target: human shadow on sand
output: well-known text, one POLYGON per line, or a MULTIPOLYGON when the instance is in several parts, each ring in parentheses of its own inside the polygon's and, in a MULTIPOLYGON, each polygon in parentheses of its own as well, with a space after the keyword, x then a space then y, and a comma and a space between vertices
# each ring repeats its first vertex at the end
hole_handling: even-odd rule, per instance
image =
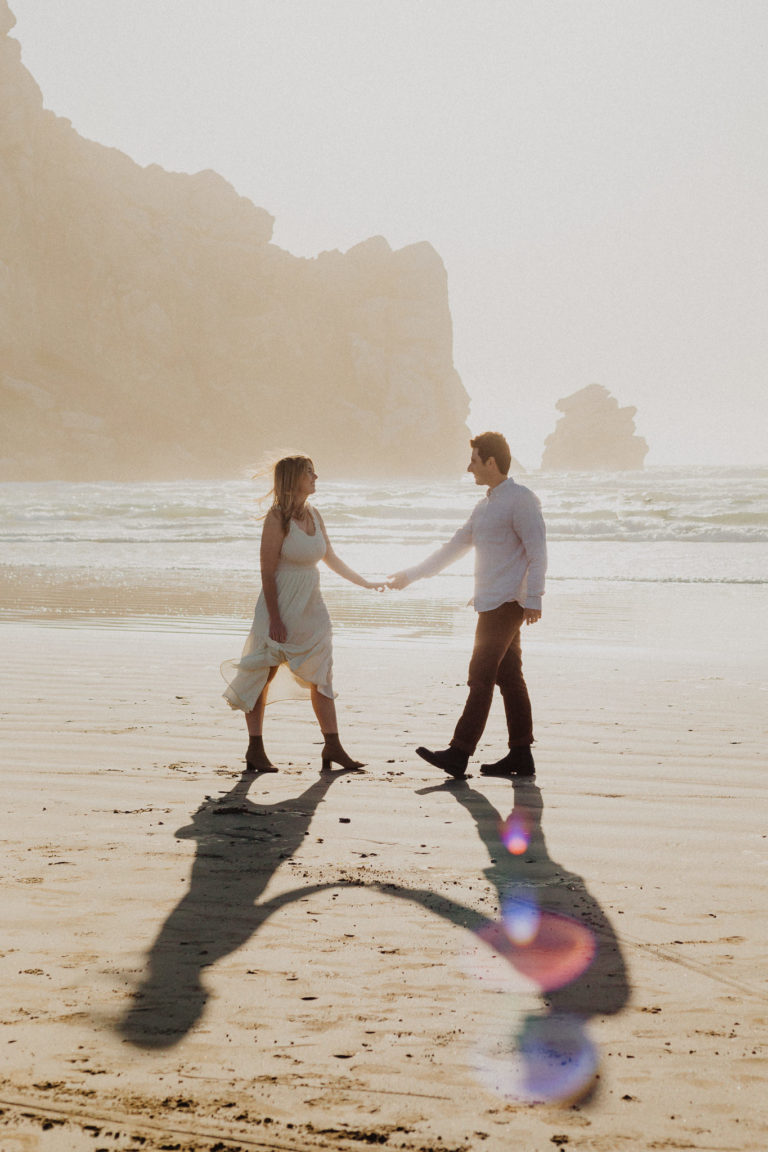
POLYGON ((476 1055, 475 1066, 482 1079, 497 1092, 512 1099, 572 1101, 589 1097, 598 1076, 599 1055, 585 1027, 592 1018, 619 1013, 629 1001, 630 987, 624 958, 612 924, 582 878, 549 857, 542 825, 544 807, 541 791, 532 780, 513 780, 513 809, 505 819, 484 795, 462 781, 451 781, 419 791, 421 795, 448 791, 469 812, 490 858, 484 874, 496 892, 500 914, 497 920, 434 892, 387 885, 389 894, 422 904, 432 912, 474 932, 479 941, 474 970, 478 977, 493 982, 506 970, 513 986, 539 994, 541 1005, 518 1022, 517 1030, 501 1028, 476 1055), (495 957, 495 966, 486 962, 495 957))
POLYGON ((275 912, 315 892, 366 885, 389 897, 407 900, 475 934, 475 975, 492 986, 500 974, 539 999, 537 1007, 523 1015, 499 1016, 496 1032, 475 1056, 475 1068, 484 1084, 503 1097, 530 1101, 586 1099, 596 1080, 600 1058, 585 1029, 590 1019, 620 1012, 627 1003, 630 990, 623 955, 611 923, 581 877, 549 858, 542 825, 543 805, 540 789, 531 781, 514 781, 513 809, 505 819, 483 794, 459 780, 424 789, 419 793, 450 792, 472 818, 490 859, 484 873, 495 894, 501 914, 496 918, 429 889, 329 874, 327 882, 296 887, 259 903, 277 869, 300 849, 317 809, 334 781, 345 771, 325 772, 299 796, 269 804, 254 803, 247 796, 255 777, 245 775, 218 801, 208 797, 177 836, 198 841, 188 891, 167 918, 148 954, 147 971, 117 1029, 128 1042, 145 1049, 164 1049, 179 1043, 200 1019, 208 998, 203 971, 246 943, 275 912))
POLYGON ((134 1046, 151 1049, 168 1048, 179 1042, 201 1018, 209 995, 203 980, 204 970, 242 946, 279 909, 306 896, 338 885, 322 883, 297 887, 262 903, 258 903, 277 869, 297 851, 306 836, 317 808, 335 780, 348 773, 343 769, 325 772, 298 797, 261 805, 248 799, 249 788, 258 777, 245 773, 228 794, 216 800, 207 797, 192 817, 192 823, 176 831, 176 837, 198 841, 188 889, 166 920, 149 952, 146 974, 133 995, 132 1003, 118 1025, 118 1032, 134 1046))

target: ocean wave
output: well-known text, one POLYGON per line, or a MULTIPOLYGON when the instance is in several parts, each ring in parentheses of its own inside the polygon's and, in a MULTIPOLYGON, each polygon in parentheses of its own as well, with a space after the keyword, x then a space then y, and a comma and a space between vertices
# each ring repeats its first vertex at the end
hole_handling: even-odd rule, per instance
MULTIPOLYGON (((599 519, 565 523, 550 520, 547 526, 548 541, 575 541, 613 543, 699 543, 768 544, 768 529, 760 523, 725 527, 721 524, 695 522, 663 524, 616 523, 599 519)), ((254 545, 258 538, 258 532, 194 530, 187 533, 172 532, 154 524, 150 526, 125 526, 121 533, 93 531, 80 532, 75 529, 29 532, 9 531, 0 525, 0 543, 8 546, 34 541, 41 545, 73 544, 92 545, 180 545, 221 546, 254 545)), ((437 547, 451 536, 455 525, 403 523, 403 533, 394 533, 375 523, 349 532, 348 526, 337 523, 328 524, 333 539, 341 543, 350 540, 386 546, 406 541, 413 546, 437 547)))
POLYGON ((99 545, 135 545, 158 544, 171 546, 177 544, 188 545, 192 543, 207 546, 217 544, 240 544, 249 539, 239 534, 202 536, 199 532, 183 536, 175 536, 152 529, 142 531, 126 531, 120 535, 98 534, 89 534, 73 532, 47 533, 35 534, 33 538, 28 533, 13 535, 0 532, 0 540, 6 544, 25 543, 33 539, 38 543, 54 544, 99 545))
POLYGON ((634 541, 640 543, 722 543, 763 544, 768 543, 768 531, 764 528, 754 528, 747 526, 741 529, 724 530, 715 525, 705 525, 690 523, 683 525, 677 523, 665 527, 650 525, 628 525, 620 526, 609 524, 600 525, 578 523, 570 525, 549 525, 547 534, 550 541, 568 541, 577 540, 589 542, 621 543, 634 541))
POLYGON ((585 574, 573 575, 547 575, 547 584, 572 583, 598 584, 602 583, 614 585, 621 584, 692 585, 763 586, 768 584, 768 578, 759 578, 729 577, 722 574, 707 576, 677 576, 669 574, 654 574, 632 576, 624 574, 619 575, 613 574, 609 575, 596 573, 589 575, 585 574))
MULTIPOLYGON (((758 544, 768 541, 768 469, 656 469, 630 474, 537 474, 521 478, 540 496, 551 541, 679 543, 684 544, 758 544)), ((200 482, 61 484, 0 484, 0 541, 10 546, 29 542, 43 548, 81 544, 86 548, 143 545, 214 545, 225 549, 254 545, 260 533, 258 493, 254 484, 239 480, 220 483, 200 482)), ((316 499, 334 539, 383 545, 435 546, 450 537, 482 495, 468 477, 455 482, 397 484, 325 483, 321 479, 316 499)))

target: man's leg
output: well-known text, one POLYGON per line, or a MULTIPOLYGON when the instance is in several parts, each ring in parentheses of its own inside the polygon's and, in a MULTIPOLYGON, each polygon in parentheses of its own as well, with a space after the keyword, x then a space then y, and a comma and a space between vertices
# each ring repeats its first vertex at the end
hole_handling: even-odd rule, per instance
POLYGON ((504 702, 510 750, 501 761, 481 765, 481 775, 522 778, 535 776, 535 766, 530 747, 533 741, 532 719, 530 701, 522 670, 522 657, 519 630, 499 665, 497 680, 504 702))
POLYGON ((504 702, 510 749, 530 746, 533 742, 533 730, 531 704, 522 669, 522 655, 519 629, 499 664, 496 680, 504 702))
MULTIPOLYGON (((474 752, 485 728, 501 666, 505 667, 509 650, 517 642, 519 666, 519 633, 523 618, 523 608, 513 601, 487 612, 478 613, 474 650, 470 661, 468 679, 469 692, 463 713, 457 724, 450 746, 471 756, 474 752)), ((514 671, 504 674, 504 684, 516 682, 514 671)), ((515 664, 514 652, 510 663, 515 664)), ((519 697, 519 686, 515 691, 519 697)), ((520 669, 519 680, 523 676, 520 669)))

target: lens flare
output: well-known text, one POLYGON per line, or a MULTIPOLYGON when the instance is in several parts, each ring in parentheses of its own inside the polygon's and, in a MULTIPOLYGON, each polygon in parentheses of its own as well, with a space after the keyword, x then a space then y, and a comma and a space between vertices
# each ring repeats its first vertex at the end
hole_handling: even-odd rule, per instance
MULTIPOLYGON (((561 892, 553 893, 546 849, 539 830, 540 811, 534 804, 518 804, 498 826, 501 843, 513 859, 503 854, 501 860, 492 853, 493 869, 488 870, 498 888, 501 901, 501 915, 475 931, 475 948, 467 951, 467 969, 488 988, 529 996, 534 991, 546 996, 579 980, 594 962, 598 947, 596 935, 584 924, 558 911, 549 910, 548 904, 560 907, 561 892)), ((475 1071, 486 1088, 507 1100, 530 1103, 574 1103, 583 1099, 593 1087, 598 1069, 598 1051, 586 1032, 583 1016, 543 1009, 541 1014, 526 1015, 516 1033, 513 1024, 508 1030, 487 1035, 475 1053, 475 1071)), ((579 1002, 579 990, 567 1001, 570 1007, 579 1002)))
POLYGON ((518 1102, 572 1104, 583 1098, 593 1085, 598 1067, 598 1053, 578 1017, 563 1013, 540 1017, 530 1016, 526 1018, 519 1033, 498 1037, 486 1037, 476 1051, 474 1058, 475 1071, 484 1086, 503 1098, 518 1102))
POLYGON ((527 809, 520 807, 515 807, 508 817, 502 823, 500 829, 500 839, 510 853, 517 856, 524 854, 529 847, 531 836, 531 819, 527 809))
POLYGON ((534 895, 531 890, 520 888, 505 901, 502 911, 502 919, 506 933, 512 943, 516 945, 525 946, 529 945, 538 934, 541 923, 541 913, 534 895))
POLYGON ((502 920, 493 922, 480 929, 477 934, 492 950, 502 956, 522 976, 543 991, 552 991, 572 982, 590 966, 597 950, 595 937, 589 929, 568 917, 537 908, 530 897, 524 898, 519 896, 506 901, 502 920))

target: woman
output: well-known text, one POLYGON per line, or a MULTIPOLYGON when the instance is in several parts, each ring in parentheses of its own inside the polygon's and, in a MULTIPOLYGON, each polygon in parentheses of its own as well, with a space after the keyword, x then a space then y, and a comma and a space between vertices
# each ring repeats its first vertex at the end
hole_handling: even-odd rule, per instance
POLYGON ((260 554, 262 590, 255 608, 254 619, 240 661, 222 664, 222 672, 229 685, 223 694, 233 708, 245 711, 249 738, 245 764, 249 772, 277 772, 265 753, 262 735, 263 716, 270 685, 279 668, 291 670, 295 684, 309 691, 313 708, 325 740, 321 755, 323 770, 335 763, 352 770, 364 766, 347 755, 339 740, 332 682, 332 647, 330 618, 320 591, 317 565, 321 559, 335 572, 361 588, 381 590, 385 584, 367 581, 341 561, 332 548, 320 513, 307 502, 315 490, 317 476, 310 458, 298 455, 281 458, 274 467, 273 503, 264 521, 260 554))

